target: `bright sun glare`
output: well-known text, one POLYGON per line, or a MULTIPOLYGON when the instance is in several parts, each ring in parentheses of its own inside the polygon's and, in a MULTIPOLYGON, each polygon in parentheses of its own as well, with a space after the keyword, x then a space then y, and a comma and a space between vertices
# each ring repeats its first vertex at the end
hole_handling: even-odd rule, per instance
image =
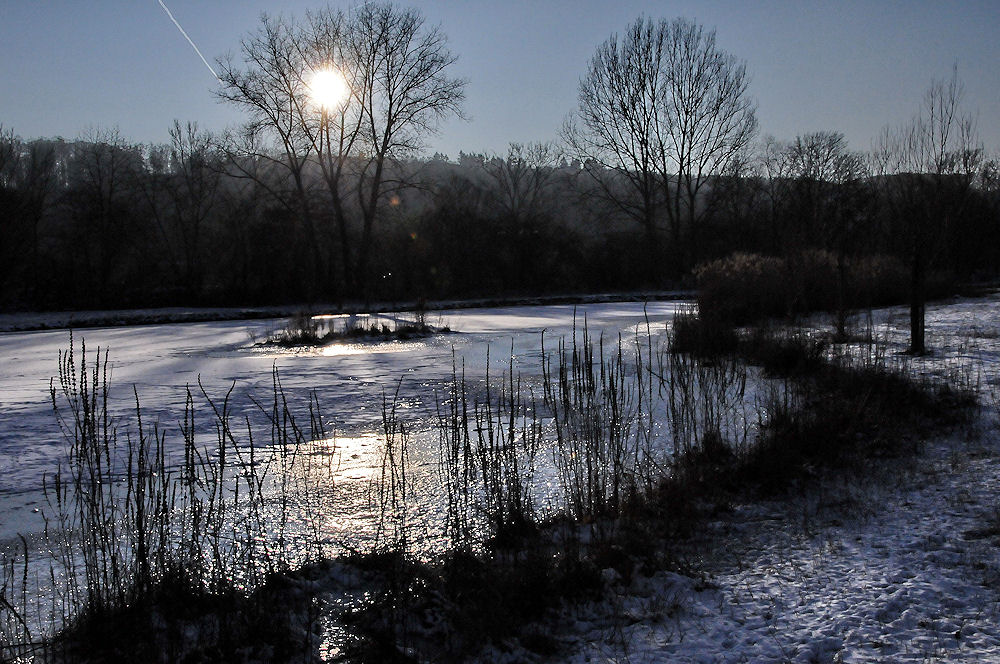
POLYGON ((337 69, 321 69, 315 71, 310 82, 310 95, 314 103, 325 109, 336 107, 345 101, 349 93, 349 88, 343 75, 337 69))

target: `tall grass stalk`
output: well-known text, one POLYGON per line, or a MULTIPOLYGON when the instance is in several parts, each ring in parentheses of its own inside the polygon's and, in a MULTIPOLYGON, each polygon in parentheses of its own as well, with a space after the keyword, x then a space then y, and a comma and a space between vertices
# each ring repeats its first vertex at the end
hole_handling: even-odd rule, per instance
POLYGON ((152 610, 162 596, 223 596, 234 592, 246 596, 265 585, 270 576, 323 551, 313 531, 289 524, 303 522, 303 499, 315 474, 302 473, 299 455, 311 441, 322 439, 322 421, 311 399, 311 428, 307 434, 296 424, 275 369, 271 404, 260 407, 269 417, 270 430, 258 437, 247 418, 245 440, 234 430, 231 412, 232 387, 221 400, 213 400, 202 386, 201 393, 210 410, 209 425, 215 436, 203 443, 194 396, 188 388, 178 443, 157 423, 146 423, 138 392, 133 387, 134 411, 127 425, 110 413, 111 368, 107 350, 89 354, 83 341, 78 350, 71 337, 69 349, 58 354, 58 374, 49 385, 52 408, 66 441, 66 459, 52 476, 44 478, 45 528, 39 548, 24 542, 19 562, 5 559, 0 590, 0 660, 40 646, 50 657, 71 658, 92 643, 115 639, 116 615, 152 610), (34 615, 40 628, 28 629, 34 615), (38 548, 49 553, 41 559, 38 548))
POLYGON ((645 385, 635 381, 629 371, 633 366, 627 357, 621 336, 609 355, 605 356, 603 333, 595 344, 585 323, 579 343, 575 328, 569 344, 562 338, 553 356, 545 355, 543 374, 545 403, 555 431, 555 463, 566 498, 568 510, 575 518, 585 520, 616 513, 628 499, 650 480, 646 474, 653 465, 646 457, 648 450, 637 430, 641 414, 639 390, 645 385))
POLYGON ((726 444, 738 450, 747 447, 752 423, 756 418, 748 410, 746 399, 749 372, 745 363, 734 355, 723 355, 708 363, 685 353, 665 352, 660 359, 661 368, 657 373, 660 391, 666 394, 672 438, 672 447, 675 460, 714 444, 726 444))
POLYGON ((379 473, 373 477, 369 502, 376 508, 378 521, 373 546, 374 553, 389 553, 405 557, 409 556, 411 543, 408 501, 411 489, 410 481, 409 432, 405 424, 398 416, 399 390, 402 383, 400 379, 391 399, 383 392, 382 411, 383 443, 379 473))
POLYGON ((470 430, 469 401, 466 380, 464 359, 460 371, 454 350, 452 356, 452 373, 448 398, 437 397, 437 409, 440 470, 446 508, 445 534, 454 550, 466 553, 472 552, 476 544, 477 522, 477 511, 479 507, 478 472, 470 430))
POLYGON ((488 349, 484 394, 470 399, 463 366, 460 372, 454 359, 449 399, 438 405, 439 457, 447 507, 447 534, 455 549, 469 552, 484 540, 497 544, 513 543, 534 530, 536 518, 533 490, 537 458, 542 442, 542 424, 533 393, 522 386, 521 379, 515 372, 513 351, 498 386, 490 375, 490 354, 488 349))

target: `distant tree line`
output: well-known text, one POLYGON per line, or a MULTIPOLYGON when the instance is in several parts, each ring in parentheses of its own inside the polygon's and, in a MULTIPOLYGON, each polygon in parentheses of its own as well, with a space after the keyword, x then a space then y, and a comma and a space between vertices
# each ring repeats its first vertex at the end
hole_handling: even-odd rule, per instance
POLYGON ((301 19, 263 17, 259 30, 243 39, 238 57, 220 62, 220 98, 246 111, 247 124, 216 136, 176 121, 165 145, 135 145, 113 130, 95 130, 75 140, 23 139, 0 126, 0 305, 5 309, 99 308, 177 305, 248 305, 319 302, 344 303, 669 288, 689 284, 698 265, 736 253, 778 257, 791 266, 813 251, 827 255, 841 300, 847 290, 846 266, 864 257, 890 257, 908 270, 915 346, 930 274, 947 272, 962 280, 996 276, 1000 265, 1000 182, 997 165, 977 141, 974 122, 962 110, 959 78, 934 83, 912 123, 885 131, 869 154, 851 150, 841 132, 823 130, 785 140, 759 137, 745 64, 716 47, 715 34, 690 21, 641 19, 600 46, 580 83, 579 104, 555 142, 511 144, 505 153, 418 157, 424 139, 443 118, 460 114, 465 82, 447 74, 454 59, 439 28, 428 27, 418 11, 369 2, 346 13, 327 8, 301 19), (324 67, 343 75, 346 94, 339 102, 314 100, 311 76, 324 67))
POLYGON ((21 140, 9 129, 0 134, 0 300, 5 310, 193 305, 249 305, 273 303, 405 300, 631 288, 640 284, 628 274, 633 233, 626 222, 589 215, 574 185, 579 171, 559 162, 551 145, 515 146, 504 156, 461 155, 459 164, 439 159, 397 161, 385 170, 389 179, 406 182, 380 203, 381 224, 373 234, 365 293, 337 274, 343 241, 359 242, 364 230, 360 223, 341 231, 327 202, 322 172, 315 163, 307 163, 300 174, 302 192, 313 207, 311 229, 285 200, 301 185, 269 156, 240 157, 239 165, 209 134, 179 123, 170 130, 171 144, 133 145, 113 131, 97 131, 76 140, 21 140), (318 253, 325 257, 318 272, 313 257, 318 253))
MULTIPOLYGON (((410 183, 385 199, 382 223, 373 237, 367 297, 380 301, 661 288, 682 285, 696 265, 739 251, 789 257, 807 249, 826 250, 837 256, 885 254, 909 263, 915 246, 927 246, 929 264, 963 279, 995 277, 1000 265, 1000 190, 995 162, 985 162, 974 176, 948 175, 874 174, 866 156, 849 151, 841 133, 818 132, 783 142, 767 138, 729 174, 710 177, 699 202, 707 211, 696 226, 683 226, 677 241, 663 238, 660 256, 649 253, 647 228, 606 200, 606 190, 627 190, 622 173, 565 159, 553 144, 513 145, 505 155, 461 154, 456 163, 441 158, 393 163, 390 177, 410 183), (935 217, 924 197, 949 210, 935 217)), ((6 310, 184 305, 244 305, 314 301, 356 302, 360 296, 342 279, 320 280, 309 257, 317 243, 327 256, 338 256, 342 237, 322 199, 322 176, 314 164, 304 168, 304 189, 315 203, 315 229, 311 230, 278 198, 297 185, 265 158, 245 159, 237 169, 213 138, 191 125, 174 125, 167 145, 134 145, 109 130, 75 140, 20 140, 8 129, 0 137, 0 300, 6 310), (240 172, 253 169, 257 179, 247 179, 240 172)), ((360 237, 362 228, 348 228, 348 238, 360 237)))

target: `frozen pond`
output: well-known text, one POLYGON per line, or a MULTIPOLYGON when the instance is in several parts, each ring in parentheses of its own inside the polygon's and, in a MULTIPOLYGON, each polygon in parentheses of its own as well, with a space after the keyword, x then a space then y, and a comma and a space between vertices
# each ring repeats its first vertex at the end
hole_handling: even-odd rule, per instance
MULTIPOLYGON (((81 339, 86 339, 89 358, 97 347, 109 348, 112 371, 111 405, 123 430, 134 426, 134 389, 140 396, 146 426, 155 421, 178 447, 187 386, 193 389, 202 444, 210 443, 213 420, 198 387, 199 379, 210 397, 219 401, 234 384, 231 402, 234 424, 248 418, 258 432, 267 430, 267 417, 252 400, 267 406, 271 399, 272 367, 278 371, 293 410, 306 430, 308 398, 312 392, 323 409, 325 438, 308 445, 298 462, 306 482, 317 481, 308 500, 320 519, 308 522, 324 534, 322 545, 329 554, 362 547, 372 541, 377 519, 369 503, 372 478, 379 476, 383 395, 398 392, 399 415, 410 431, 408 518, 418 548, 445 546, 442 475, 439 471, 438 404, 448 397, 454 362, 464 370, 471 399, 481 398, 486 370, 495 382, 511 364, 528 392, 540 385, 542 334, 547 354, 556 350, 559 338, 582 337, 584 320, 592 339, 602 335, 608 355, 621 337, 630 353, 637 333, 644 347, 647 324, 655 350, 668 321, 688 302, 660 302, 645 306, 633 303, 499 308, 442 312, 428 318, 430 325, 449 325, 456 333, 408 341, 363 342, 293 350, 256 346, 254 342, 286 324, 284 319, 89 329, 75 336, 78 359, 81 339), (310 477, 309 467, 322 471, 310 477)), ((57 373, 58 352, 70 346, 68 331, 0 333, 0 554, 17 533, 39 534, 46 502, 41 490, 43 476, 51 475, 64 457, 65 447, 49 399, 49 378, 57 373)), ((905 307, 873 311, 868 323, 889 363, 911 372, 981 390, 986 404, 1000 405, 1000 297, 958 299, 928 307, 928 340, 933 355, 916 359, 905 355, 907 319, 905 307)), ((40 598, 38 621, 45 622, 45 598, 56 594, 49 586, 43 541, 30 555, 40 598)), ((769 382, 757 378, 742 399, 744 423, 758 406, 753 390, 770 388, 769 382)), ((800 323, 805 334, 829 331, 829 317, 819 315, 800 323)), ((549 469, 539 470, 538 495, 559 491, 549 469)), ((864 354, 870 345, 831 346, 830 353, 864 354)), ((708 652, 716 644, 695 640, 694 651, 708 652)), ((916 507, 923 524, 927 515, 943 511, 916 507)), ((855 320, 855 331, 865 331, 865 316, 855 320)), ((908 536, 913 524, 889 530, 908 536)), ((878 622, 886 598, 876 597, 878 622)), ((923 536, 912 547, 924 555, 923 536)), ((308 542, 290 555, 307 554, 308 542)), ((844 569, 855 570, 860 566, 852 558, 844 569)), ((257 444, 267 447, 267 436, 257 436, 257 444)), ((807 615, 814 618, 814 602, 809 601, 807 615)), ((753 630, 747 641, 761 641, 753 630)), ((659 403, 656 417, 667 416, 659 403)), ((741 576, 734 587, 747 585, 741 576)), ((765 576, 773 563, 761 567, 765 576)))
MULTIPOLYGON (((267 420, 251 396, 266 406, 271 397, 272 367, 277 369, 292 409, 308 429, 308 398, 314 392, 323 414, 326 434, 335 440, 335 487, 327 487, 336 504, 326 505, 329 522, 323 525, 333 532, 357 531, 367 505, 366 484, 376 470, 384 393, 398 393, 399 416, 412 434, 410 460, 426 471, 414 477, 431 483, 438 458, 437 402, 447 396, 454 361, 463 368, 471 389, 481 387, 489 362, 490 376, 499 379, 511 362, 528 388, 540 379, 542 334, 548 352, 574 333, 574 314, 579 337, 585 320, 592 338, 602 334, 607 347, 616 344, 619 333, 628 344, 649 325, 655 337, 687 302, 658 302, 516 307, 449 311, 428 315, 428 324, 449 326, 456 333, 406 341, 363 342, 297 350, 255 346, 254 342, 286 324, 285 319, 191 323, 88 329, 75 334, 77 353, 84 339, 91 357, 96 347, 107 348, 112 369, 111 406, 123 429, 134 426, 134 389, 138 392, 146 425, 156 422, 178 446, 187 386, 191 386, 199 413, 195 423, 204 431, 212 425, 208 407, 198 388, 199 379, 210 397, 220 401, 235 384, 230 403, 235 423, 248 418, 259 429, 267 420)), ((58 353, 70 346, 69 331, 0 332, 0 546, 18 533, 39 533, 46 504, 42 489, 43 476, 55 473, 67 447, 53 415, 49 391, 50 378, 56 374, 58 353)), ((935 354, 911 362, 910 370, 920 373, 962 373, 984 365, 993 367, 1000 352, 997 297, 938 303, 928 308, 928 340, 935 354)), ((906 344, 906 310, 900 307, 875 311, 872 322, 891 355, 899 357, 906 344)), ((433 521, 435 487, 425 487, 424 501, 413 506, 428 523, 433 521)), ((999 389, 995 371, 967 377, 995 395, 999 389)), ((829 327, 828 317, 818 316, 805 324, 813 329, 829 327)))
MULTIPOLYGON (((437 436, 426 435, 436 423, 436 404, 451 379, 454 357, 471 382, 483 379, 489 361, 491 373, 498 377, 508 367, 513 350, 515 370, 528 382, 539 376, 543 332, 547 348, 555 348, 558 338, 573 335, 574 315, 580 332, 585 321, 594 338, 603 333, 606 344, 615 344, 620 333, 627 341, 649 324, 656 334, 684 303, 656 302, 517 307, 436 312, 427 316, 429 325, 448 325, 455 333, 408 341, 366 342, 292 351, 273 347, 261 348, 253 343, 285 324, 285 320, 236 321, 87 329, 74 334, 78 355, 83 340, 90 356, 96 348, 109 349, 111 376, 111 407, 124 428, 132 425, 133 387, 138 393, 146 424, 156 421, 170 440, 179 441, 187 386, 192 387, 204 427, 210 423, 199 389, 199 378, 209 396, 220 401, 235 383, 231 400, 235 422, 247 417, 260 425, 266 420, 250 396, 266 404, 271 396, 272 367, 276 367, 292 407, 307 427, 308 394, 314 391, 323 413, 327 434, 336 435, 342 481, 364 481, 373 469, 357 460, 370 457, 380 429, 383 391, 391 395, 399 388, 400 417, 416 433, 411 454, 427 466, 436 455, 437 436)), ((54 473, 65 453, 65 443, 53 415, 49 390, 50 378, 57 374, 57 354, 70 346, 68 330, 0 333, 0 540, 7 540, 19 532, 38 532, 42 525, 40 515, 46 504, 41 489, 44 475, 54 473)))

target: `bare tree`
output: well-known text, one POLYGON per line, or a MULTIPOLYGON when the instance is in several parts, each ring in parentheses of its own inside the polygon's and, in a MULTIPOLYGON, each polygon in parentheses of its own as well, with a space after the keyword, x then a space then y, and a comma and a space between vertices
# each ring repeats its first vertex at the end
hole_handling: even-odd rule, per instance
POLYGON ((1000 220, 1000 156, 995 156, 984 161, 981 167, 978 181, 978 185, 985 197, 995 216, 1000 220))
POLYGON ((683 263, 681 252, 684 227, 692 228, 703 219, 709 208, 700 204, 700 194, 711 177, 726 172, 753 138, 757 127, 754 104, 748 94, 749 77, 744 64, 716 46, 716 33, 685 19, 655 21, 640 17, 620 39, 616 34, 599 47, 580 86, 578 110, 564 128, 564 138, 579 160, 594 165, 590 170, 599 182, 606 182, 599 170, 612 169, 629 184, 631 199, 622 198, 611 186, 602 185, 605 193, 625 212, 643 224, 650 246, 657 247, 660 218, 666 215, 674 257, 683 263))
POLYGON ((837 132, 820 131, 798 136, 785 147, 787 172, 794 207, 792 211, 796 219, 796 233, 802 237, 795 244, 801 246, 812 238, 821 238, 824 228, 824 218, 831 213, 831 199, 838 186, 854 176, 861 159, 849 152, 844 134, 837 132))
POLYGON ((493 216, 499 221, 498 238, 503 240, 512 259, 511 265, 513 274, 509 282, 526 288, 541 287, 534 282, 540 272, 539 267, 552 260, 552 252, 545 252, 541 241, 549 235, 553 206, 549 193, 554 183, 558 153, 552 143, 511 143, 505 156, 496 156, 484 161, 482 167, 489 181, 493 216))
POLYGON ((248 122, 238 131, 229 133, 221 143, 235 176, 251 179, 269 193, 276 202, 298 217, 305 231, 308 245, 308 272, 317 280, 326 276, 327 260, 316 228, 305 168, 315 145, 314 133, 307 130, 318 121, 308 103, 308 85, 305 79, 307 65, 303 61, 296 24, 283 17, 272 17, 265 14, 257 31, 240 41, 241 64, 230 58, 219 61, 219 76, 222 87, 217 93, 220 98, 241 108, 248 115, 248 122), (277 172, 287 177, 274 177, 277 172))
POLYGON ((511 143, 505 156, 496 156, 484 162, 483 167, 492 181, 496 195, 496 201, 502 213, 519 225, 537 216, 548 202, 545 195, 555 173, 555 168, 559 153, 553 143, 511 143))
POLYGON ((20 139, 15 134, 12 128, 5 128, 0 123, 0 187, 4 188, 11 187, 15 179, 13 174, 16 170, 17 164, 20 154, 20 139))
POLYGON ((1 295, 6 296, 6 292, 9 288, 8 280, 17 267, 17 256, 22 250, 21 218, 20 211, 22 200, 20 176, 22 160, 23 145, 20 139, 10 127, 6 129, 0 124, 0 234, 4 239, 0 249, 0 283, 1 295))
POLYGON ((711 218, 693 230, 688 242, 692 264, 696 264, 704 260, 717 257, 733 247, 739 247, 746 251, 764 251, 777 244, 768 240, 774 224, 770 216, 768 191, 770 182, 765 176, 761 164, 752 150, 745 150, 742 154, 732 159, 727 169, 712 181, 711 187, 708 191, 705 204, 711 211, 711 218))
POLYGON ((761 189, 767 208, 768 244, 772 251, 776 251, 785 246, 789 226, 784 209, 790 196, 791 168, 787 143, 779 140, 771 135, 766 135, 759 146, 757 159, 754 164, 756 172, 759 173, 761 189))
POLYGON ((962 214, 970 188, 983 161, 983 149, 978 140, 975 123, 971 115, 963 112, 960 105, 965 90, 955 68, 947 81, 933 81, 926 93, 919 113, 909 124, 896 129, 886 128, 879 137, 873 155, 875 171, 879 174, 887 201, 903 235, 901 239, 910 264, 910 353, 925 354, 925 315, 928 273, 941 250, 947 230, 957 216, 962 214))
POLYGON ((664 105, 662 95, 666 74, 663 70, 664 22, 656 24, 649 20, 640 19, 631 25, 622 38, 615 34, 599 46, 579 87, 578 110, 565 123, 562 134, 570 154, 580 162, 603 196, 624 214, 640 223, 645 232, 649 253, 654 256, 659 242, 657 228, 662 192, 657 179, 657 172, 661 113, 664 105))
POLYGON ((446 37, 439 28, 427 26, 420 12, 386 3, 367 2, 346 13, 327 8, 308 15, 302 22, 264 17, 260 33, 244 41, 242 70, 231 62, 221 62, 222 98, 247 109, 251 117, 249 131, 274 136, 281 149, 277 160, 285 162, 295 182, 300 211, 311 234, 316 234, 309 193, 309 166, 316 165, 327 195, 338 235, 342 281, 354 297, 367 297, 368 275, 374 231, 381 209, 401 185, 399 159, 414 154, 427 134, 436 131, 441 119, 459 113, 464 96, 464 81, 447 75, 456 58, 448 50, 446 37), (322 70, 339 71, 349 93, 339 103, 321 103, 310 96, 313 75, 322 70))
POLYGON ((127 271, 124 260, 140 258, 126 255, 130 237, 134 237, 143 230, 131 223, 135 216, 136 179, 143 168, 142 157, 137 147, 127 142, 116 129, 91 129, 74 144, 68 166, 69 183, 63 199, 74 225, 72 243, 74 251, 80 252, 81 285, 93 289, 85 295, 92 299, 91 304, 105 300, 112 288, 123 286, 122 277, 127 271))
POLYGON ((673 244, 679 246, 684 226, 692 228, 704 218, 705 210, 699 208, 699 195, 709 178, 725 171, 750 143, 757 131, 755 104, 748 94, 749 80, 745 64, 717 47, 715 30, 705 31, 703 27, 685 19, 676 19, 668 25, 661 23, 661 30, 666 31, 664 60, 666 75, 661 93, 665 106, 658 136, 659 173, 669 204, 667 208, 673 244))
POLYGON ((804 248, 811 238, 819 246, 833 250, 836 257, 837 288, 836 337, 844 341, 847 336, 847 260, 855 246, 862 223, 868 216, 870 198, 867 183, 868 168, 864 155, 849 149, 844 135, 839 132, 821 131, 798 136, 787 147, 787 160, 793 203, 791 211, 797 220, 796 231, 789 239, 797 248, 804 248))

